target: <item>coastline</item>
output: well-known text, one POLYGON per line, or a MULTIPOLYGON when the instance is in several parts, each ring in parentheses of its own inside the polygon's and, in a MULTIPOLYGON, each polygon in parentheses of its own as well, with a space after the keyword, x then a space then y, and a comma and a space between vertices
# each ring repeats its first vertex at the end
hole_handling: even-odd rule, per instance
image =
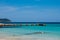
POLYGON ((12 36, 9 36, 10 35, 4 34, 4 33, 0 33, 0 40, 60 40, 60 36, 58 37, 55 34, 54 35, 52 34, 50 35, 50 34, 21 35, 21 36, 17 36, 15 35, 15 36, 12 35, 12 36), (55 36, 54 36, 55 35, 55 36))
POLYGON ((16 37, 13 36, 9 37, 8 35, 7 37, 1 38, 0 39, 1 40, 59 40, 60 38, 56 37, 39 37, 39 38, 31 36, 14 36, 16 37))
POLYGON ((52 26, 49 25, 45 27, 36 27, 36 26, 35 27, 21 27, 21 28, 0 28, 0 40, 60 40, 60 24, 58 25, 57 24, 54 25, 53 26, 51 25, 52 26), (45 34, 40 34, 40 33, 32 34, 32 35, 19 35, 21 33, 21 34, 26 32, 30 33, 30 32, 37 32, 37 31, 40 32, 41 31, 41 28, 43 32, 50 32, 45 34), (47 28, 47 29, 46 29, 47 28), (51 33, 50 33, 51 32, 51 33))

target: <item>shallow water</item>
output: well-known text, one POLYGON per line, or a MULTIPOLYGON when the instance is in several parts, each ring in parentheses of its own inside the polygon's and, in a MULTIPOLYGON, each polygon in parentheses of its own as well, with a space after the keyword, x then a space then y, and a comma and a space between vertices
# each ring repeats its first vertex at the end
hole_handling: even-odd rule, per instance
MULTIPOLYGON (((0 37, 2 37, 9 36, 7 37, 13 36, 11 37, 15 36, 15 37, 19 36, 22 37, 20 36, 27 37, 38 38, 39 39, 40 38, 41 39, 42 37, 42 40, 45 40, 43 39, 48 40, 60 40, 60 24, 48 24, 45 26, 23 26, 19 27, 21 26, 17 27, 16 25, 16 28, 0 28, 0 37), (44 33, 41 33, 42 32, 44 33)), ((36 39, 36 40, 37 40, 38 39, 36 39)))

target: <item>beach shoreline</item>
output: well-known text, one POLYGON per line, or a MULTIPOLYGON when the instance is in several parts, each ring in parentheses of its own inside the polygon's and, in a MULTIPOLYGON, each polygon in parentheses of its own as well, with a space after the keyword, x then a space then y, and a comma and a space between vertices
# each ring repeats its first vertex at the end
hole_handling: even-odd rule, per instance
POLYGON ((43 37, 37 37, 31 36, 27 35, 29 36, 25 35, 23 36, 12 36, 0 37, 0 40, 59 40, 60 38, 56 37, 45 37, 47 36, 43 37))

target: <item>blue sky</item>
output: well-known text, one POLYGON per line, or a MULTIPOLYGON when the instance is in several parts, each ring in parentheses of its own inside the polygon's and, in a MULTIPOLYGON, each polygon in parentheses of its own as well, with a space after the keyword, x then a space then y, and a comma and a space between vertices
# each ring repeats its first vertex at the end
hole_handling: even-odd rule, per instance
POLYGON ((60 0, 0 0, 0 18, 6 18, 10 19, 15 22, 60 22, 60 0))

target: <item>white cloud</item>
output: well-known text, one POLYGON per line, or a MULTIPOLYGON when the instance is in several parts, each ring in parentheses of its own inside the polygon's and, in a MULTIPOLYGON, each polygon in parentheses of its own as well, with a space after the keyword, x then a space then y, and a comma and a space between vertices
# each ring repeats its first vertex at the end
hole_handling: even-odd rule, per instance
POLYGON ((10 6, 1 6, 0 8, 0 12, 9 12, 16 11, 18 8, 10 6))
POLYGON ((0 13, 2 13, 2 14, 0 14, 0 17, 6 17, 7 18, 7 17, 12 19, 15 20, 15 21, 18 20, 19 21, 21 20, 21 21, 26 21, 26 20, 28 21, 32 19, 34 21, 35 20, 36 21, 37 20, 37 21, 41 21, 41 20, 44 21, 49 19, 52 19, 52 21, 54 21, 54 19, 59 19, 60 18, 59 13, 60 13, 60 11, 59 11, 60 9, 56 9, 56 8, 47 8, 47 7, 45 8, 45 7, 40 7, 40 6, 20 6, 20 7, 13 7, 13 6, 3 6, 3 7, 0 7, 0 13), (53 15, 55 15, 53 16, 53 15), (49 18, 47 19, 47 18, 49 18), (40 19, 42 19, 40 20, 40 19), (52 18, 53 18, 53 19, 52 18))
POLYGON ((0 6, 0 13, 6 13, 7 12, 9 13, 9 12, 13 12, 14 13, 14 12, 20 12, 21 13, 23 10, 24 12, 29 12, 30 11, 31 12, 31 10, 32 10, 38 6, 20 6, 20 7, 14 7, 14 6, 0 6), (20 12, 21 11, 21 12, 20 12))

